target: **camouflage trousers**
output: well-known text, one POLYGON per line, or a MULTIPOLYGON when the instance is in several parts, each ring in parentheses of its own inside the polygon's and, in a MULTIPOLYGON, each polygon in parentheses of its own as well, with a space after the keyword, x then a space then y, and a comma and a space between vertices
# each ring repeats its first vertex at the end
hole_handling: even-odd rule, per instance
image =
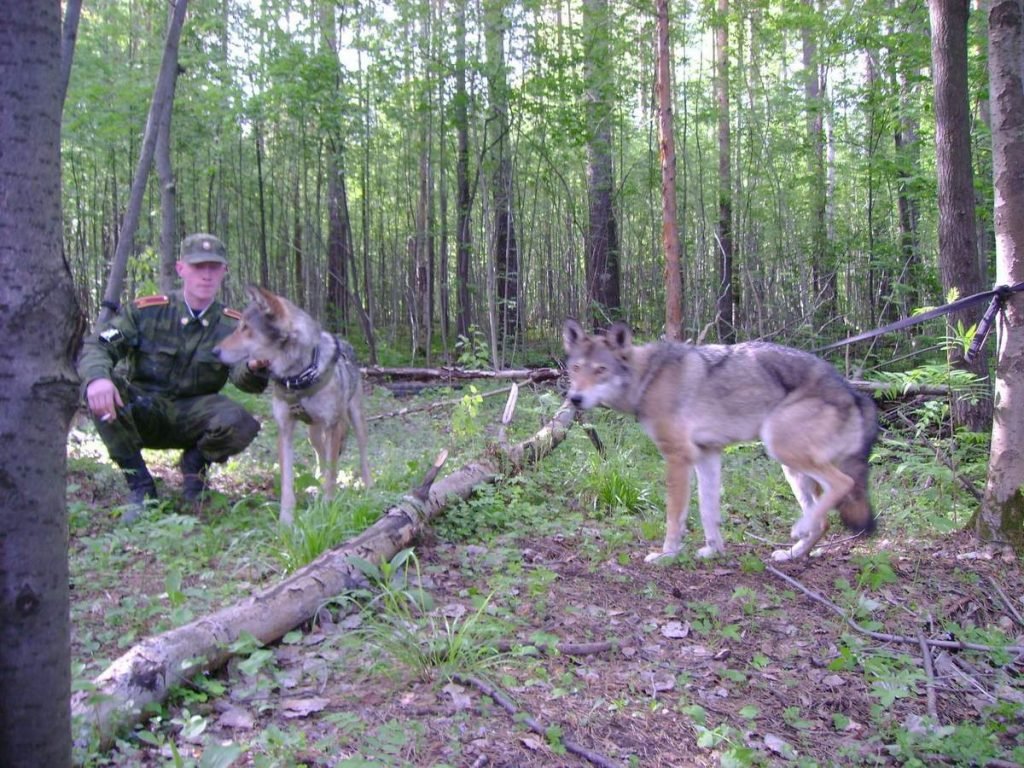
POLYGON ((157 395, 140 394, 117 382, 125 406, 117 409, 117 419, 111 422, 93 421, 113 461, 120 466, 130 465, 132 459, 143 448, 187 450, 196 447, 207 460, 220 463, 246 449, 260 430, 260 423, 240 405, 224 395, 216 394, 174 399, 157 395))

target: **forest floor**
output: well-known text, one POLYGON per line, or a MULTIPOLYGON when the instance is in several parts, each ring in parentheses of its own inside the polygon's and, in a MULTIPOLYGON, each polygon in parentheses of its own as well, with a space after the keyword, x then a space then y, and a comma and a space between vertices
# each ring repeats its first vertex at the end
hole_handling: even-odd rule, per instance
MULTIPOLYGON (((1014 553, 951 530, 966 523, 974 499, 890 434, 872 476, 880 529, 871 539, 852 539, 836 525, 818 556, 774 567, 768 555, 788 534, 795 507, 780 472, 755 446, 740 447, 726 456, 723 501, 728 552, 708 562, 685 554, 667 564, 643 562, 661 536, 661 467, 656 453, 630 421, 602 413, 593 418, 611 458, 601 462, 579 428, 533 471, 489 487, 436 520, 401 566, 385 567, 364 593, 342 596, 271 648, 242 647, 226 668, 194 681, 104 754, 85 746, 77 757, 88 765, 163 766, 483 766, 1014 765, 1024 763, 1024 658, 1024 576, 1014 553), (973 642, 983 651, 940 646, 973 642)), ((263 400, 246 400, 266 423, 257 443, 238 461, 216 471, 211 499, 198 510, 178 503, 175 454, 147 453, 166 501, 131 527, 117 523, 126 490, 87 423, 78 423, 68 442, 75 680, 80 689, 136 641, 243 598, 303 563, 321 533, 281 531, 276 525, 274 429, 263 400)), ((346 491, 334 507, 311 502, 304 515, 333 514, 344 504, 381 509, 417 483, 440 446, 454 451, 447 467, 455 469, 494 438, 490 423, 503 404, 470 396, 458 406, 375 419, 370 428, 376 489, 346 491)), ((526 392, 514 440, 529 436, 559 404, 556 392, 526 392)), ((382 415, 453 395, 434 391, 400 403, 379 387, 370 396, 369 414, 382 415)), ((699 547, 699 524, 691 524, 688 553, 699 547)), ((355 448, 343 457, 351 473, 355 448)))

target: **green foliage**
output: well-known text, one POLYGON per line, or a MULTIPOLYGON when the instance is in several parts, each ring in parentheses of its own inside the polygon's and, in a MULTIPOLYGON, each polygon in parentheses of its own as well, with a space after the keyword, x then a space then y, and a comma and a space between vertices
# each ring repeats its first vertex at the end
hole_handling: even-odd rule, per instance
POLYGON ((458 366, 472 370, 488 370, 491 366, 491 358, 488 340, 483 331, 476 324, 469 327, 468 335, 459 335, 455 345, 456 358, 458 366))
POLYGON ((380 516, 385 497, 381 492, 349 489, 336 494, 335 499, 329 500, 319 497, 296 515, 293 525, 281 527, 279 544, 281 558, 287 571, 293 571, 310 562, 324 552, 360 533, 375 522, 380 516))
POLYGON ((376 594, 367 607, 380 603, 376 609, 366 614, 365 623, 358 633, 366 642, 384 653, 395 662, 418 677, 426 679, 436 673, 448 680, 458 674, 474 674, 496 663, 502 656, 492 646, 501 630, 500 626, 489 618, 487 611, 491 597, 484 598, 473 612, 454 616, 433 610, 429 596, 419 585, 422 580, 417 559, 411 549, 405 549, 380 567, 354 557, 352 561, 372 582, 371 592, 376 594), (410 568, 416 576, 412 580, 410 568))
POLYGON ((482 430, 482 425, 479 419, 480 410, 483 400, 475 385, 468 386, 469 392, 463 396, 453 412, 451 418, 451 426, 453 438, 457 441, 465 441, 478 436, 482 430))

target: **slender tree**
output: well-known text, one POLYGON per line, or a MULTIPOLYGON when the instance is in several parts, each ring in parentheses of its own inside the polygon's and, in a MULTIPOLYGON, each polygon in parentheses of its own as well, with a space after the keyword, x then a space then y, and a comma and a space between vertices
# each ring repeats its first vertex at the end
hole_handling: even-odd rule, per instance
MULTIPOLYGON (((967 35, 969 11, 969 0, 929 0, 929 10, 932 32, 932 59, 934 88, 936 163, 938 178, 938 233, 940 274, 944 290, 966 296, 984 290, 983 277, 978 267, 975 213, 975 197, 971 159, 969 96, 967 75, 968 55, 967 35)), ((986 429, 991 422, 991 400, 983 399, 973 404, 964 399, 955 399, 953 406, 954 421, 976 431, 986 429)), ((948 356, 951 365, 968 370, 983 378, 987 377, 988 367, 985 355, 979 355, 971 365, 964 362, 964 351, 959 344, 950 344, 948 356)), ((973 307, 947 315, 950 335, 956 335, 958 326, 969 327, 978 320, 978 312, 973 307)))
POLYGON ((119 304, 128 259, 133 249, 136 231, 154 155, 160 123, 164 118, 168 103, 173 99, 175 81, 178 71, 178 51, 181 34, 186 14, 188 0, 175 0, 169 14, 163 55, 147 118, 139 160, 135 172, 126 211, 121 226, 100 316, 101 322, 109 319, 119 304))
POLYGON ((519 257, 516 222, 513 212, 513 182, 509 111, 509 89, 505 45, 508 22, 506 18, 506 0, 484 0, 484 30, 487 61, 489 109, 488 123, 489 133, 492 208, 494 220, 491 243, 496 285, 497 337, 492 347, 495 367, 503 365, 507 350, 517 341, 521 327, 519 257))
POLYGON ((457 138, 456 166, 457 210, 456 259, 456 329, 458 335, 469 338, 472 321, 471 285, 472 225, 471 211, 472 203, 469 160, 469 145, 468 94, 466 84, 466 0, 455 0, 455 91, 453 104, 455 129, 457 138))
POLYGON ((718 271, 718 292, 716 304, 716 327, 719 340, 724 343, 733 343, 736 338, 735 314, 736 302, 733 255, 731 146, 729 84, 729 0, 717 0, 717 15, 715 25, 715 52, 716 62, 715 93, 717 105, 718 170, 718 211, 716 237, 716 244, 718 271))
POLYGON ((587 298, 591 313, 604 322, 618 316, 620 309, 620 262, 618 228, 614 203, 614 185, 612 151, 612 129, 615 65, 609 42, 611 32, 608 0, 585 0, 583 4, 583 45, 587 138, 588 225, 586 232, 585 263, 587 298))
MULTIPOLYGON (((1024 24, 1020 0, 994 0, 988 14, 989 50, 988 64, 992 127, 997 272, 996 281, 999 286, 1024 282, 1024 77, 1022 71, 1024 52, 1024 24)), ((983 502, 974 522, 979 538, 1011 541, 1019 551, 1024 547, 1024 438, 1019 427, 1024 421, 1024 292, 1009 296, 1000 318, 996 372, 995 401, 988 478, 983 502)))
POLYGON ((664 275, 666 303, 665 332, 668 339, 677 340, 682 337, 682 299, 683 285, 680 263, 680 247, 677 214, 676 179, 676 161, 672 104, 670 27, 669 0, 656 0, 657 36, 657 70, 656 83, 661 171, 662 223, 662 243, 665 259, 664 275))
POLYGON ((60 3, 35 3, 30 12, 17 0, 0 0, 0 287, 0 325, 4 330, 4 343, 0 352, 0 432, 9 438, 0 442, 0 661, 0 764, 6 768, 60 768, 71 765, 68 529, 65 493, 67 432, 79 395, 72 361, 85 324, 77 304, 68 267, 62 256, 60 138, 62 95, 60 3))

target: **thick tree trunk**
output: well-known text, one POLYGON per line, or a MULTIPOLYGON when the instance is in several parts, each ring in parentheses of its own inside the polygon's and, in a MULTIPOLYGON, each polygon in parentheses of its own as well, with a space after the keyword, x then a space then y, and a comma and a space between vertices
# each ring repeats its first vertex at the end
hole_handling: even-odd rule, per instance
MULTIPOLYGON (((974 187, 971 160, 971 132, 967 75, 968 55, 967 35, 969 11, 968 0, 930 0, 929 7, 932 31, 932 57, 935 111, 936 164, 938 177, 938 232, 940 273, 944 290, 947 294, 954 288, 962 298, 985 289, 978 266, 974 187)), ((953 402, 954 423, 978 431, 987 429, 991 422, 992 406, 990 399, 984 399, 973 405, 958 399, 953 402)), ((987 357, 980 354, 970 366, 963 359, 963 350, 956 344, 950 345, 949 363, 984 378, 988 375, 987 357)), ((974 307, 947 316, 951 336, 960 323, 966 328, 979 321, 979 313, 974 307)))
POLYGON ((671 79, 671 51, 669 31, 669 0, 656 0, 657 30, 657 68, 656 83, 661 171, 662 215, 662 237, 665 260, 664 280, 665 284, 666 318, 665 329, 666 337, 671 340, 680 340, 682 333, 682 298, 683 286, 680 262, 680 243, 677 218, 676 167, 671 79))
MULTIPOLYGON (((997 263, 997 285, 1009 285, 1024 281, 1024 88, 1022 84, 1022 56, 1024 49, 1021 6, 1019 0, 995 0, 989 10, 989 73, 992 125, 997 263)), ((988 477, 983 503, 975 521, 975 529, 981 539, 1009 540, 1019 552, 1024 547, 1024 439, 1020 427, 1024 420, 1024 293, 1016 293, 1010 297, 1000 319, 996 377, 994 416, 988 477)))
POLYGON ((181 33, 187 9, 188 0, 177 0, 170 11, 163 56, 144 132, 139 161, 136 168, 126 211, 120 228, 118 240, 104 297, 104 305, 99 316, 101 323, 109 320, 121 298, 128 259, 133 249, 135 235, 154 154, 159 126, 168 102, 173 98, 174 84, 178 70, 178 51, 181 33))
POLYGON ((271 643, 312 617, 325 602, 364 584, 360 570, 351 563, 354 556, 377 564, 389 560, 402 549, 412 544, 424 525, 454 501, 466 498, 481 485, 494 482, 501 475, 516 473, 549 453, 565 438, 576 411, 566 402, 537 434, 528 440, 504 450, 500 455, 468 464, 429 487, 407 496, 358 537, 328 552, 276 586, 263 591, 242 602, 142 642, 130 649, 93 681, 96 690, 75 695, 73 711, 89 731, 76 736, 87 739, 96 734, 104 746, 109 745, 117 730, 138 720, 145 705, 163 701, 170 689, 200 672, 220 668, 231 656, 230 645, 246 632, 263 643, 271 643))
POLYGON ((71 763, 69 706, 70 658, 68 535, 65 489, 67 429, 78 400, 78 384, 72 362, 86 324, 79 310, 66 262, 62 258, 60 132, 62 102, 60 3, 36 3, 30 10, 7 0, 0 1, 0 328, 5 330, 0 351, 0 489, 0 764, 6 768, 62 767, 71 763))

